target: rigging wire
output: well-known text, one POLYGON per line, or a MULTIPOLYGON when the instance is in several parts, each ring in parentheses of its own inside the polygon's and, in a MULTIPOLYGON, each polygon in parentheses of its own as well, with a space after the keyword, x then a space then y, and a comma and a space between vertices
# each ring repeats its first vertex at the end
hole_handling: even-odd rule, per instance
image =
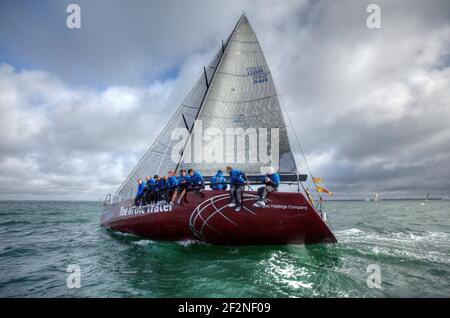
POLYGON ((184 106, 189 99, 194 93, 199 84, 203 78, 203 73, 195 83, 195 84, 190 90, 188 94, 172 116, 167 124, 159 134, 145 153, 134 167, 116 191, 115 194, 119 194, 127 185, 127 184, 131 182, 131 179, 133 175, 144 161, 152 150, 155 144, 159 142, 160 137, 164 134, 185 106, 184 106))
MULTIPOLYGON (((287 111, 282 100, 282 96, 280 94, 278 95, 280 103, 282 109, 286 115, 286 116, 294 134, 296 141, 299 147, 301 152, 307 168, 312 182, 314 186, 314 188, 319 197, 319 200, 323 198, 317 190, 317 185, 315 181, 309 165, 304 151, 293 125, 291 119, 288 115, 287 111)), ((305 189, 302 184, 303 189, 305 190, 305 189)))

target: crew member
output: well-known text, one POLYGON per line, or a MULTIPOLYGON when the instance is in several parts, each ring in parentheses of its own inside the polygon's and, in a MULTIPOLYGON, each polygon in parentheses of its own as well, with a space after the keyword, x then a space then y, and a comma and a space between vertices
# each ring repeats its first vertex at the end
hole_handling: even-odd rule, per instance
POLYGON ((138 178, 137 181, 138 185, 136 195, 134 204, 136 205, 134 206, 139 206, 141 205, 141 201, 144 191, 145 184, 144 183, 142 180, 143 179, 138 178))
POLYGON ((180 194, 180 196, 177 202, 178 202, 181 206, 182 202, 186 202, 187 204, 186 192, 188 191, 190 183, 190 176, 188 175, 187 174, 185 169, 181 169, 180 174, 180 176, 178 178, 178 191, 180 194), (184 201, 183 200, 184 197, 184 201))
POLYGON ((230 187, 231 203, 227 206, 231 207, 235 207, 235 211, 238 212, 241 210, 242 205, 241 196, 244 189, 245 184, 248 183, 247 177, 243 171, 227 166, 226 170, 230 177, 230 187))
POLYGON ((155 201, 154 196, 154 194, 155 180, 149 176, 146 177, 146 182, 144 190, 144 204, 150 204, 154 202, 155 201))
POLYGON ((193 191, 202 198, 206 197, 203 191, 205 187, 205 181, 203 177, 198 171, 194 171, 193 169, 188 169, 188 174, 190 178, 190 186, 192 187, 192 191, 193 191))
POLYGON ((167 201, 166 195, 167 183, 167 177, 165 176, 161 177, 160 177, 157 183, 157 193, 158 201, 167 201))
POLYGON ((215 175, 215 176, 212 177, 210 183, 211 181, 210 186, 212 190, 225 190, 227 189, 227 185, 225 177, 224 178, 222 170, 218 170, 215 175))
POLYGON ((178 192, 178 180, 176 176, 175 175, 174 171, 169 171, 166 186, 166 197, 168 201, 169 197, 171 199, 169 203, 171 205, 173 205, 176 199, 178 192))
POLYGON ((253 205, 255 206, 259 206, 261 207, 266 205, 267 201, 267 197, 268 193, 275 192, 278 190, 278 187, 280 183, 280 177, 275 171, 273 167, 269 167, 269 173, 266 175, 265 180, 265 186, 258 188, 259 201, 258 201, 253 205))

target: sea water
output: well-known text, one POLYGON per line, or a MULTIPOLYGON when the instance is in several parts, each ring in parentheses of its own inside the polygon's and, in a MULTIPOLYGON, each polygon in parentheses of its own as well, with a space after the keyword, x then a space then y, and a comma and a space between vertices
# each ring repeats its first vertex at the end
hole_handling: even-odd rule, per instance
POLYGON ((214 246, 193 241, 172 242, 156 242, 129 235, 114 233, 99 226, 102 203, 88 202, 0 201, 0 297, 450 297, 450 201, 400 201, 360 202, 356 201, 328 202, 325 206, 329 223, 338 240, 339 244, 299 246, 258 246, 234 247, 214 246), (70 285, 73 274, 77 275, 79 285, 70 285), (377 284, 370 284, 375 273, 377 284), (78 273, 71 272, 74 267, 79 269, 78 273))

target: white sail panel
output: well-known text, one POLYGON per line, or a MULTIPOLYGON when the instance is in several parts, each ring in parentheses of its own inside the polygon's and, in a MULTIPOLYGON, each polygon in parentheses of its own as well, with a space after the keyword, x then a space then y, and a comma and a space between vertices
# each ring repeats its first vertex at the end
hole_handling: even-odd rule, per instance
MULTIPOLYGON (((251 128, 260 137, 260 129, 268 129, 267 143, 269 147, 263 151, 270 154, 273 148, 271 142, 271 130, 278 129, 279 139, 277 140, 279 152, 279 159, 271 163, 282 172, 296 172, 296 165, 289 144, 286 128, 274 83, 263 53, 256 36, 245 15, 242 16, 230 38, 229 42, 210 87, 198 118, 201 122, 203 138, 209 128, 218 128, 225 134, 226 128, 242 128, 244 132, 251 128)), ((268 166, 269 162, 262 162, 258 156, 257 162, 252 162, 250 154, 250 133, 247 137, 245 149, 238 148, 237 137, 232 150, 223 145, 222 153, 217 154, 217 163, 197 162, 195 158, 202 158, 209 143, 201 138, 203 147, 195 147, 193 140, 199 140, 194 131, 190 145, 192 154, 191 158, 184 158, 181 167, 186 168, 191 167, 200 171, 206 175, 214 174, 217 169, 223 169, 228 164, 241 169, 250 174, 260 174, 263 168, 268 166), (231 151, 234 155, 234 160, 228 160, 231 151), (245 158, 244 162, 237 158, 245 158)), ((258 142, 258 153, 260 151, 258 142)))

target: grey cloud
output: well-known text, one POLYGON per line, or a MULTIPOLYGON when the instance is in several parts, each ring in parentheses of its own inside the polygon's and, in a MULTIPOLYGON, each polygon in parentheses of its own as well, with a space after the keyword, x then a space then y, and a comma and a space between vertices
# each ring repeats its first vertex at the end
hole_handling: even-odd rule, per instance
POLYGON ((185 1, 145 1, 139 0, 126 2, 120 1, 91 1, 81 0, 76 2, 81 8, 81 29, 74 30, 66 28, 66 7, 71 1, 44 1, 37 3, 33 1, 10 1, 2 4, 3 8, 0 13, 0 37, 3 47, 18 60, 27 62, 37 67, 50 71, 64 80, 77 85, 96 85, 103 87, 113 84, 126 85, 139 85, 177 71, 179 65, 184 63, 189 56, 210 50, 211 46, 218 46, 220 40, 228 35, 239 13, 239 2, 185 1))
MULTIPOLYGON (((382 12, 382 29, 373 31, 366 27, 366 6, 371 1, 223 1, 134 1, 126 4, 116 1, 78 1, 82 9, 82 30, 68 30, 65 26, 67 2, 2 2, 0 13, 0 58, 4 63, 0 68, 0 103, 2 131, 0 135, 0 198, 95 198, 114 191, 165 124, 220 45, 220 40, 228 35, 241 11, 245 9, 261 43, 282 101, 292 119, 314 173, 324 178, 337 197, 352 193, 361 198, 375 192, 420 196, 429 191, 439 194, 450 193, 450 129, 449 87, 450 83, 450 2, 436 0, 425 3, 421 1, 380 1, 382 12)), ((293 137, 291 142, 301 168, 306 171, 293 137)))
MULTIPOLYGON (((403 191, 403 195, 423 195, 426 191, 435 190, 439 195, 450 192, 446 160, 450 153, 448 124, 450 117, 448 85, 449 71, 446 61, 450 49, 449 16, 449 3, 434 1, 423 10, 420 2, 381 2, 382 14, 382 29, 370 30, 365 27, 365 2, 347 1, 312 5, 316 7, 315 23, 296 33, 297 25, 287 21, 284 30, 283 44, 286 44, 283 54, 267 54, 283 101, 292 116, 297 119, 295 128, 301 139, 314 172, 324 177, 330 187, 343 194, 360 192, 365 195, 374 191, 403 191)), ((265 51, 276 52, 274 45, 265 51)))

